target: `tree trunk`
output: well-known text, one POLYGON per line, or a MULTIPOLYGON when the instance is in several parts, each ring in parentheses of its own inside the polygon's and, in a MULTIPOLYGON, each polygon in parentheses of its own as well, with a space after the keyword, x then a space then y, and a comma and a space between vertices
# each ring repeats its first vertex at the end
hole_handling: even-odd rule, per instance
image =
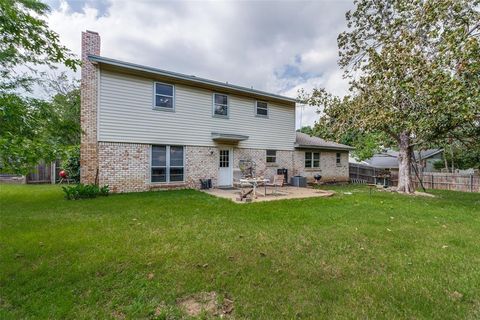
MULTIPOLYGON (((451 172, 454 173, 454 156, 452 143, 450 144, 451 160, 451 172)), ((450 141, 452 141, 451 139, 450 141)))
POLYGON ((400 142, 399 147, 400 149, 398 159, 399 166, 398 183, 397 191, 407 193, 414 193, 415 191, 411 175, 412 165, 412 157, 413 149, 410 145, 410 138, 408 133, 404 132, 400 134, 400 142))

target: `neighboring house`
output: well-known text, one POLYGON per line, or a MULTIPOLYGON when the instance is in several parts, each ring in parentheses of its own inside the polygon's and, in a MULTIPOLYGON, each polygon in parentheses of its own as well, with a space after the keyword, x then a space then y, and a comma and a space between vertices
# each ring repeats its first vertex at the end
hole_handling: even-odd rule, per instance
POLYGON ((298 174, 305 176, 312 182, 314 174, 321 174, 323 182, 332 181, 344 182, 349 181, 349 169, 348 162, 350 150, 354 150, 354 148, 349 146, 325 140, 317 137, 313 137, 297 131, 296 136, 295 149, 298 157, 305 161, 298 165, 299 170, 298 174), (310 156, 313 160, 311 167, 309 163, 310 156), (320 159, 317 166, 316 159, 320 159), (302 168, 302 163, 304 164, 302 168))
POLYGON ((211 178, 214 186, 232 186, 234 174, 239 172, 240 160, 251 160, 256 163, 256 174, 271 178, 281 169, 288 169, 288 176, 301 175, 312 177, 315 172, 321 174, 324 180, 348 181, 348 153, 352 148, 295 132, 295 99, 229 84, 115 60, 100 56, 100 38, 97 33, 88 31, 82 34, 81 124, 82 128, 81 151, 81 183, 91 183, 108 184, 113 192, 143 191, 160 188, 200 187, 200 179, 211 178))
MULTIPOLYGON (((376 154, 372 158, 361 161, 356 161, 353 157, 348 160, 352 163, 356 163, 370 166, 379 169, 387 169, 393 171, 398 171, 398 158, 399 152, 391 150, 386 150, 386 151, 376 154)), ((438 161, 443 161, 443 149, 427 149, 429 150, 415 151, 414 152, 415 159, 419 165, 419 170, 423 172, 431 172, 436 171, 434 168, 434 163, 438 161)))

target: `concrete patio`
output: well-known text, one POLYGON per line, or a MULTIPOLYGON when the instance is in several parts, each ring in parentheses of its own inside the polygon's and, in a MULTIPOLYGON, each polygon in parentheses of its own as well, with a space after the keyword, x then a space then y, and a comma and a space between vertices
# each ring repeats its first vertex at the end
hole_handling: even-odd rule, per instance
MULTIPOLYGON (((293 199, 317 197, 328 197, 333 195, 335 193, 333 191, 316 189, 308 187, 304 188, 288 186, 278 188, 278 193, 274 194, 275 189, 271 187, 267 187, 267 195, 265 196, 263 195, 264 187, 258 187, 257 197, 251 200, 251 202, 270 201, 278 200, 293 199)), ((215 189, 201 190, 206 193, 214 196, 232 200, 233 202, 240 203, 245 203, 250 201, 239 201, 236 199, 240 198, 241 193, 241 189, 234 189, 236 188, 228 189, 223 189, 213 188, 215 189)))

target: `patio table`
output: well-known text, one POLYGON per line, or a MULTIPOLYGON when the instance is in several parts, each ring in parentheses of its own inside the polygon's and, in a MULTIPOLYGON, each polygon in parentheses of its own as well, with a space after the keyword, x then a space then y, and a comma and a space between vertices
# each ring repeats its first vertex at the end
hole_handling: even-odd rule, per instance
POLYGON ((240 179, 240 182, 243 183, 249 184, 252 186, 253 190, 252 195, 253 193, 253 198, 256 198, 257 189, 259 185, 263 184, 265 188, 265 192, 264 192, 263 196, 266 196, 266 183, 270 182, 269 181, 269 179, 250 178, 243 178, 245 179, 240 179))

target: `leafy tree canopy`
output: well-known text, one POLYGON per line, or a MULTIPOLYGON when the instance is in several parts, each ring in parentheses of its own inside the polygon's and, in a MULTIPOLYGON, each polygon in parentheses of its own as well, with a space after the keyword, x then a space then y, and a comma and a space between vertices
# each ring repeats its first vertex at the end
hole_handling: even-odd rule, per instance
POLYGON ((22 97, 12 93, 4 93, 1 97, 2 106, 0 106, 0 171, 21 174, 25 174, 41 160, 50 161, 60 158, 73 146, 80 144, 80 90, 76 81, 71 81, 63 74, 57 79, 49 80, 45 82, 53 96, 48 101, 22 97))
POLYGON ((49 67, 53 67, 59 63, 63 64, 75 70, 78 66, 79 62, 68 49, 60 44, 58 34, 50 30, 46 22, 42 19, 49 11, 49 7, 45 4, 36 0, 0 0, 0 91, 17 89, 19 86, 28 87, 35 78, 36 67, 40 65, 45 65, 49 67), (20 71, 19 66, 26 67, 29 69, 20 71))
POLYGON ((297 129, 297 132, 299 132, 307 134, 312 136, 313 134, 314 136, 314 129, 310 126, 304 126, 299 129, 297 129))
POLYGON ((49 12, 49 6, 37 0, 0 0, 0 170, 6 172, 21 173, 25 174, 33 166, 41 160, 49 161, 55 159, 62 151, 64 146, 69 144, 78 143, 80 130, 79 125, 79 88, 73 88, 67 92, 57 92, 51 101, 44 101, 20 95, 21 89, 31 90, 31 86, 37 82, 45 82, 45 75, 38 72, 39 67, 55 68, 60 63, 74 70, 78 67, 79 62, 68 49, 60 44, 58 34, 48 28, 47 24, 42 18, 49 12))
POLYGON ((399 191, 414 192, 410 175, 412 147, 424 148, 449 137, 473 143, 478 140, 478 130, 480 119, 480 0, 356 0, 356 9, 346 14, 348 30, 339 35, 340 65, 345 71, 345 76, 350 79, 350 94, 342 98, 334 96, 320 88, 302 97, 307 104, 323 107, 323 113, 318 126, 330 127, 338 136, 353 130, 368 134, 376 134, 380 139, 379 143, 395 142, 400 150, 399 163, 399 191))

